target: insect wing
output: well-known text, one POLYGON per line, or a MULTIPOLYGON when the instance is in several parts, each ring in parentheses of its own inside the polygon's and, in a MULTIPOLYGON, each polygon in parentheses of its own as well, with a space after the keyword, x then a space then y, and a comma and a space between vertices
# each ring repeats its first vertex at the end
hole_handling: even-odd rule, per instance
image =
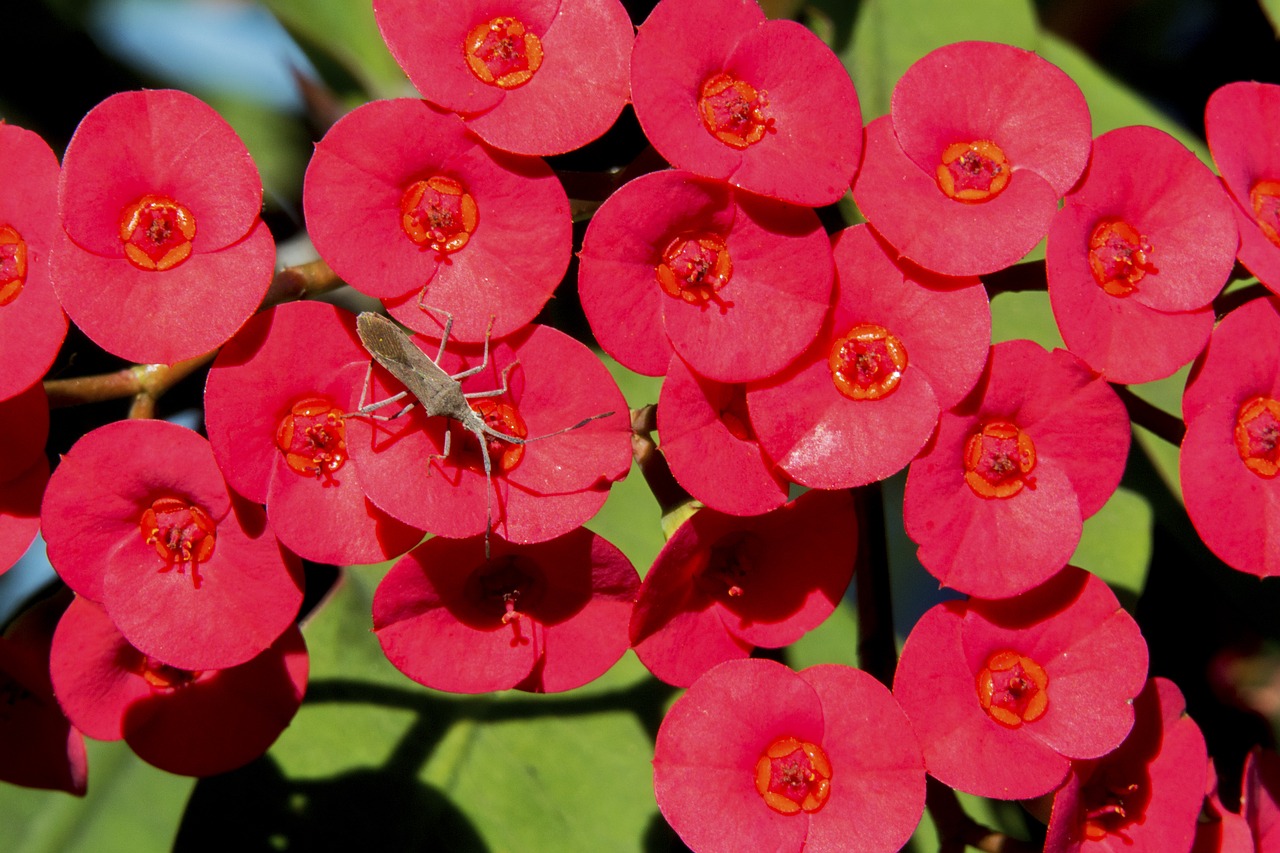
POLYGON ((362 343, 375 360, 403 384, 416 394, 415 387, 421 385, 423 377, 438 373, 439 369, 424 352, 414 345, 407 334, 394 324, 380 315, 367 312, 359 315, 357 319, 357 331, 362 343))

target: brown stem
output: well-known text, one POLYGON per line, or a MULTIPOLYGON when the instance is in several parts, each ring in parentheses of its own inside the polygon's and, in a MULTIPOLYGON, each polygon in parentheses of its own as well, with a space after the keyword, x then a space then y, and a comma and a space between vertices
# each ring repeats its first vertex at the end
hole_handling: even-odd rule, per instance
POLYGON ((679 507, 690 502, 692 498, 675 479, 663 455, 658 449, 651 435, 656 428, 656 406, 651 404, 631 411, 633 456, 658 504, 664 517, 679 507))
MULTIPOLYGON (((180 381, 210 363, 216 354, 216 350, 172 365, 158 364, 136 365, 106 374, 44 381, 44 385, 51 409, 134 396, 129 418, 153 418, 157 400, 180 381)), ((342 286, 342 282, 324 261, 319 260, 282 269, 275 275, 259 310, 284 302, 315 295, 342 286)))
POLYGON ((137 365, 107 374, 44 381, 44 388, 49 399, 50 409, 86 403, 99 402, 131 396, 135 397, 129 416, 133 418, 153 418, 155 401, 181 380, 210 363, 216 351, 170 365, 157 364, 137 365))
POLYGON ((277 272, 258 310, 263 310, 278 304, 320 294, 335 289, 344 284, 323 259, 309 262, 285 268, 277 272))

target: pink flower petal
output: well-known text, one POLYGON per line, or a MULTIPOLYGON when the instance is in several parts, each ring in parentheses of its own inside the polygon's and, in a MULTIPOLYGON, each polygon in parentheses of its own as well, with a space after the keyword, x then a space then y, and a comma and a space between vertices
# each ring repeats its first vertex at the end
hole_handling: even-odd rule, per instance
POLYGON ((658 408, 658 429, 662 439, 661 449, 677 481, 693 496, 709 507, 732 515, 755 515, 774 509, 786 502, 788 494, 787 480, 763 451, 752 433, 746 410, 745 385, 720 383, 696 376, 678 356, 673 356, 662 386, 658 408))
POLYGON ((1045 794, 1057 787, 1069 771, 1069 761, 1047 745, 1019 729, 1009 729, 993 721, 980 707, 975 686, 975 674, 964 657, 964 604, 953 602, 933 607, 915 624, 903 647, 894 682, 894 695, 905 711, 920 742, 927 771, 943 783, 964 792, 1000 799, 1025 799, 1045 794))

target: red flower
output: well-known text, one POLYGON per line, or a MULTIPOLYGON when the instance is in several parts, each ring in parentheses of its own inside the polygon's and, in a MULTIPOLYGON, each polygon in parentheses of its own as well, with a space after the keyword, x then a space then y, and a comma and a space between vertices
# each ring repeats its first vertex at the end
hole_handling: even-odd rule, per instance
POLYGON ((488 331, 501 338, 533 320, 563 277, 571 251, 571 222, 565 190, 544 161, 491 151, 475 139, 462 121, 414 98, 367 103, 340 119, 317 145, 304 182, 304 206, 309 232, 319 253, 343 279, 366 294, 390 300, 389 309, 401 322, 420 331, 437 334, 445 318, 419 309, 420 296, 427 307, 454 314, 452 334, 462 341, 481 341, 488 331))
POLYGON ((1083 520, 1098 511, 1118 486, 1127 457, 1130 432, 1126 410, 1114 391, 1075 357, 1062 349, 1048 353, 1029 341, 1009 341, 992 347, 987 370, 970 397, 941 418, 935 439, 910 466, 904 497, 904 521, 907 534, 917 543, 920 562, 945 585, 973 595, 996 598, 1017 594, 1044 582, 1067 562, 1079 542, 1083 520))
POLYGON ((120 633, 102 607, 78 596, 62 617, 54 636, 50 659, 53 684, 59 702, 78 729, 99 740, 124 740, 143 760, 172 773, 203 777, 235 769, 262 755, 288 725, 302 701, 308 674, 308 654, 298 627, 290 626, 270 647, 246 663, 228 669, 191 671, 167 665, 135 649, 120 633))
POLYGON ((0 366, 0 401, 13 396, 40 380, 52 363, 66 335, 68 324, 49 279, 49 255, 58 230, 57 197, 59 165, 55 154, 36 133, 11 125, 0 124, 0 148, 5 164, 6 178, 0 185, 0 366))
POLYGON ((834 53, 811 32, 793 21, 768 21, 753 0, 662 0, 639 28, 631 58, 632 95, 637 118, 653 146, 673 166, 727 182, 746 190, 797 204, 817 206, 833 203, 846 193, 858 167, 861 150, 861 116, 857 96, 847 72, 834 53))
POLYGON ((421 540, 423 532, 400 522, 375 507, 365 496, 355 464, 350 464, 346 433, 353 372, 362 380, 368 356, 355 333, 355 316, 319 301, 284 304, 255 316, 221 349, 208 376, 205 393, 206 426, 213 452, 229 485, 241 495, 266 506, 270 525, 285 546, 306 559, 335 564, 374 563, 403 553, 421 540), (343 374, 340 368, 359 361, 360 370, 343 374))
POLYGON ((849 491, 812 491, 764 516, 741 518, 703 508, 680 526, 662 549, 642 584, 631 619, 630 636, 638 657, 655 676, 676 686, 688 686, 710 668, 723 661, 747 657, 754 646, 777 648, 788 645, 825 621, 840 601, 852 577, 857 546, 857 521, 849 491))
POLYGON ((1258 852, 1267 853, 1274 850, 1280 841, 1280 757, 1273 751, 1255 747, 1246 758, 1244 769, 1244 779, 1242 797, 1242 809, 1248 821, 1258 852))
POLYGON ((796 673, 775 662, 756 659, 724 662, 704 675, 672 706, 658 731, 654 761, 654 788, 660 812, 695 853, 736 853, 743 850, 798 851, 854 850, 866 853, 897 850, 909 839, 923 812, 925 786, 919 751, 907 720, 889 692, 871 676, 848 666, 820 665, 796 673))
POLYGON ((6 450, 0 457, 0 575, 8 570, 21 558, 33 541, 40 526, 40 506, 50 471, 44 450, 49 428, 49 409, 42 383, 36 382, 24 391, 8 399, 0 400, 0 446, 6 450))
POLYGON ((1234 264, 1238 236, 1232 204, 1215 175, 1174 138, 1150 127, 1125 127, 1103 135, 1094 142, 1092 162, 1085 177, 1054 218, 1049 234, 1046 263, 1049 291, 1057 323, 1070 350, 1111 382, 1138 383, 1166 377, 1198 355, 1207 342, 1215 319, 1210 303, 1226 282, 1234 264))
POLYGON ((1280 351, 1273 345, 1280 333, 1280 309, 1272 298, 1254 300, 1228 314, 1214 330, 1209 345, 1196 364, 1183 396, 1183 412, 1187 427, 1180 453, 1181 482, 1188 515, 1203 541, 1222 560, 1237 569, 1262 577, 1280 574, 1280 552, 1270 545, 1280 522, 1280 414, 1280 351))
POLYGON ((568 152, 596 139, 612 125, 628 99, 628 61, 633 31, 626 9, 616 0, 523 0, 513 14, 512 4, 477 0, 376 0, 373 9, 387 46, 423 97, 441 108, 461 114, 473 133, 494 147, 522 154, 550 155, 568 152))
POLYGON ((587 228, 580 257, 579 292, 586 315, 603 349, 630 369, 652 376, 665 372, 674 350, 697 374, 728 384, 765 378, 780 371, 812 341, 827 311, 833 275, 829 242, 814 211, 742 193, 721 182, 703 179, 685 171, 670 170, 650 174, 629 182, 602 205, 587 228))
MULTIPOLYGON (((1260 848, 1255 845, 1255 839, 1248 818, 1224 808, 1218 793, 1218 778, 1213 760, 1209 757, 1207 772, 1207 791, 1201 818, 1196 825, 1195 840, 1190 853, 1253 853, 1260 848)), ((1246 811, 1252 799, 1261 798, 1269 830, 1274 824, 1275 801, 1270 792, 1264 789, 1250 788, 1258 783, 1255 766, 1255 757, 1262 753, 1256 747, 1245 759, 1241 809, 1246 811)))
POLYGON ((1195 722, 1185 714, 1185 703, 1177 686, 1164 678, 1152 678, 1133 704, 1134 722, 1132 732, 1114 752, 1097 760, 1074 762, 1065 784, 1055 795, 1045 848, 1050 853, 1153 851, 1190 850, 1204 799, 1208 766, 1204 738, 1195 722))
POLYGON ((63 231, 54 246, 51 269, 54 289, 71 319, 103 349, 132 361, 171 363, 208 352, 227 340, 257 308, 271 280, 275 257, 273 237, 258 217, 262 202, 261 180, 245 146, 228 124, 210 107, 190 94, 169 89, 114 94, 92 109, 81 122, 65 154, 58 196, 63 231))
POLYGON ((1280 287, 1280 85, 1241 81, 1224 85, 1213 93, 1206 104, 1205 117, 1206 136, 1213 159, 1235 204, 1240 240, 1238 259, 1274 292, 1280 287))
POLYGON ((866 153, 853 191, 859 208, 878 232, 910 261, 945 275, 979 275, 1007 267, 1021 258, 1045 236, 1059 200, 1076 182, 1088 162, 1092 135, 1087 104, 1077 85, 1064 72, 1032 52, 1007 45, 982 42, 962 42, 938 48, 913 64, 894 87, 890 115, 871 122, 866 129, 866 153))
POLYGON ((431 688, 462 693, 476 693, 514 688, 534 692, 556 692, 574 689, 599 677, 622 656, 628 646, 626 623, 640 578, 622 552, 600 536, 580 528, 552 540, 530 545, 515 545, 499 540, 492 541, 490 559, 480 536, 466 540, 430 539, 398 561, 379 585, 373 604, 374 630, 389 660, 409 678, 431 688))
POLYGON ((1135 621, 1123 610, 1104 581, 1069 566, 1044 585, 1011 599, 951 601, 928 610, 912 629, 903 648, 894 683, 894 694, 911 720, 931 776, 960 791, 1000 799, 1027 799, 1053 791, 1066 777, 1071 760, 1100 757, 1121 744, 1134 722, 1132 702, 1147 678, 1147 647, 1135 621))
POLYGON ((68 721, 55 699, 50 680, 50 646, 61 605, 54 599, 47 599, 22 613, 0 637, 0 746, 0 780, 27 787, 60 790, 81 796, 85 793, 87 781, 87 758, 83 737, 68 721))
POLYGON ((831 317, 811 347, 782 374, 748 387, 747 401, 753 427, 765 451, 793 481, 815 488, 847 488, 881 480, 902 468, 918 454, 933 432, 941 411, 955 405, 969 392, 983 370, 990 341, 990 313, 986 292, 976 279, 945 281, 923 271, 908 271, 894 263, 869 227, 855 226, 836 235, 833 241, 837 280, 831 317))
MULTIPOLYGON (((609 484, 627 475, 631 459, 629 422, 625 400, 603 364, 582 344, 550 327, 531 326, 490 347, 487 369, 462 381, 463 392, 492 391, 507 386, 506 395, 474 399, 472 408, 497 431, 530 439, 565 429, 594 416, 611 413, 562 434, 518 445, 491 439, 488 444, 493 476, 486 477, 479 443, 456 422, 444 417, 427 418, 418 404, 406 415, 385 422, 356 416, 347 420, 348 445, 360 470, 360 481, 372 502, 400 521, 442 536, 462 538, 483 534, 490 519, 493 532, 510 541, 524 543, 544 541, 568 532, 595 514, 607 498, 609 484), (446 435, 451 433, 449 455, 444 455, 446 435)), ((481 364, 482 348, 450 346, 438 363, 450 375, 481 364)), ((380 401, 404 389, 379 367, 374 370, 370 401, 380 401)), ((416 335, 412 340, 434 358, 439 346, 416 335)), ((348 411, 359 408, 354 394, 348 411)), ((394 404, 376 413, 394 413, 394 404)))
POLYGON ((169 666, 192 670, 222 669, 244 663, 270 646, 292 623, 302 600, 302 575, 297 559, 282 552, 261 508, 229 493, 207 441, 188 429, 161 421, 129 420, 110 423, 83 436, 62 458, 46 489, 41 515, 50 562, 73 591, 102 605, 128 642, 143 653, 169 666))
POLYGON ((704 378, 692 372, 678 355, 673 355, 662 384, 657 410, 657 421, 662 453, 678 483, 691 495, 710 508, 732 515, 754 515, 770 511, 786 503, 789 491, 789 483, 760 447, 747 412, 746 385, 741 383, 727 384, 704 378))

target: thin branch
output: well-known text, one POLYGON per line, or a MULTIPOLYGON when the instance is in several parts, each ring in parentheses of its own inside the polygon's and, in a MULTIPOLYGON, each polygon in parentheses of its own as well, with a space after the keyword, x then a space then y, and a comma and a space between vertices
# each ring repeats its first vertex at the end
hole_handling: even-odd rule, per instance
MULTIPOLYGON (((129 418, 154 418, 156 401, 183 379, 211 363, 217 350, 171 365, 159 364, 135 365, 110 373, 64 379, 46 380, 44 384, 50 407, 55 408, 133 397, 129 418)), ((324 261, 318 260, 283 269, 275 275, 259 310, 285 302, 316 295, 344 284, 324 261)))

